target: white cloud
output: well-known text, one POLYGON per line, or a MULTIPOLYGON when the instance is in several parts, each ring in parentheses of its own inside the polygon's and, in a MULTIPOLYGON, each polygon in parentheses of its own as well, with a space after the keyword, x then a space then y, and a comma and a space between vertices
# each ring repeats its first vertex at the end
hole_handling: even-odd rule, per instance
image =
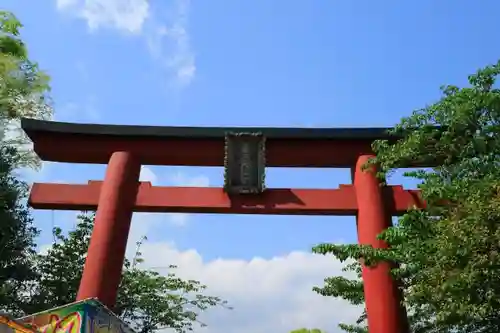
POLYGON ((149 4, 147 0, 57 0, 57 9, 63 12, 66 12, 85 20, 90 30, 94 31, 100 28, 112 28, 134 34, 140 33, 149 14, 149 4))
MULTIPOLYGON (((167 181, 169 185, 191 187, 209 187, 209 181, 208 177, 202 175, 194 176, 188 176, 180 171, 168 177, 167 181)), ((165 215, 160 215, 167 218, 170 223, 176 226, 185 226, 190 218, 190 214, 178 213, 168 213, 165 215)), ((161 180, 151 168, 144 166, 141 167, 140 181, 146 181, 150 182, 154 185, 160 185, 159 182, 161 180)), ((133 222, 134 239, 138 239, 147 233, 148 229, 143 222, 133 222), (140 224, 140 227, 135 225, 140 224)), ((159 215, 155 213, 142 213, 134 215, 135 219, 141 220, 146 219, 148 220, 150 224, 156 224, 159 220, 159 215)))
POLYGON ((168 214, 168 218, 170 223, 176 226, 177 226, 181 227, 186 225, 189 219, 190 214, 180 213, 171 213, 173 214, 168 214))
MULTIPOLYGON (((316 255, 304 252, 294 252, 269 259, 255 257, 250 260, 218 258, 207 262, 196 249, 178 250, 172 242, 145 242, 141 248, 145 261, 144 266, 156 269, 163 274, 167 274, 169 265, 178 265, 176 272, 182 278, 195 279, 208 286, 207 294, 219 296, 228 301, 233 310, 221 308, 211 309, 201 314, 200 320, 209 327, 194 329, 199 333, 216 333, 221 332, 244 333, 266 332, 287 333, 293 329, 304 327, 323 329, 330 333, 341 333, 337 326, 339 322, 353 323, 361 312, 360 308, 352 306, 343 300, 323 297, 313 292, 312 287, 323 283, 325 277, 346 274, 340 270, 344 265, 332 257, 316 255)), ((135 242, 152 230, 160 221, 151 214, 135 214, 127 253, 130 258, 136 249, 135 242)), ((204 176, 188 176, 181 172, 173 174, 167 183, 178 186, 209 186, 209 179, 204 176)), ((188 215, 182 214, 171 214, 168 220, 177 219, 184 223, 188 215)), ((166 328, 165 333, 174 333, 166 328)))
POLYGON ((177 172, 170 177, 170 182, 174 184, 175 186, 196 187, 208 187, 209 185, 209 178, 205 176, 201 175, 192 177, 180 172, 177 172))
MULTIPOLYGON (((146 241, 141 248, 144 260, 143 268, 154 269, 165 275, 170 272, 167 268, 171 264, 179 267, 174 271, 180 278, 197 280, 208 287, 204 294, 218 296, 226 300, 233 309, 213 308, 201 313, 199 320, 209 326, 205 328, 195 328, 195 333, 217 333, 221 332, 242 333, 268 332, 285 333, 298 328, 320 328, 329 333, 340 333, 338 322, 354 323, 361 311, 359 307, 352 306, 344 300, 320 296, 311 290, 313 286, 322 285, 323 279, 328 276, 345 275, 341 270, 343 264, 331 257, 297 251, 269 259, 255 257, 250 260, 220 258, 208 261, 195 249, 180 251, 173 243, 163 242, 151 243, 146 241)), ((136 249, 135 242, 141 238, 129 237, 127 256, 131 260, 136 249)), ((142 219, 135 224, 143 227, 152 221, 142 219)), ((40 252, 45 252, 49 245, 41 246, 40 252)), ((162 333, 174 333, 174 330, 166 329, 162 333)))
MULTIPOLYGON (((195 56, 191 46, 188 30, 188 21, 190 5, 190 0, 174 0, 170 15, 160 21, 157 14, 154 18, 148 0, 57 0, 57 10, 85 20, 90 30, 95 31, 101 28, 110 28, 127 33, 143 36, 151 55, 167 73, 172 82, 172 88, 181 89, 189 85, 195 77, 196 69, 195 56)), ((162 12, 161 8, 158 12, 162 12)))
MULTIPOLYGON (((170 177, 170 181, 174 186, 193 187, 209 187, 209 178, 202 175, 191 177, 179 172, 170 177)), ((189 220, 190 214, 180 213, 167 214, 171 223, 177 226, 185 226, 189 220)))
POLYGON ((33 150, 33 143, 22 129, 20 119, 0 119, 0 140, 3 145, 8 145, 16 148, 23 156, 23 160, 21 164, 16 166, 20 168, 17 173, 26 181, 29 182, 36 176, 37 171, 37 167, 42 167, 43 165, 36 154, 33 150))
MULTIPOLYGON (((322 297, 313 292, 311 288, 316 285, 321 285, 324 278, 328 276, 341 275, 342 264, 331 257, 316 255, 304 252, 294 252, 268 259, 255 257, 250 260, 221 258, 208 261, 195 249, 178 250, 173 243, 163 242, 146 242, 141 249, 145 260, 144 267, 152 267, 167 275, 167 270, 162 268, 174 264, 179 267, 176 272, 178 276, 189 279, 195 279, 208 286, 207 294, 219 296, 228 301, 234 309, 211 309, 201 314, 200 320, 210 326, 206 328, 196 328, 195 333, 217 333, 221 332, 242 333, 268 332, 287 333, 293 329, 304 327, 325 329, 328 333, 341 333, 336 324, 340 322, 352 323, 360 312, 359 308, 351 306, 342 300, 322 297)), ((135 243, 143 236, 151 233, 156 225, 162 222, 158 217, 165 217, 163 214, 134 214, 127 250, 127 257, 132 258, 136 248, 135 243)), ((208 178, 203 176, 189 177, 182 173, 175 173, 168 182, 176 185, 205 186, 209 184, 208 178)), ((159 177, 148 167, 142 167, 141 176, 143 180, 157 181, 159 177)), ((163 333, 174 333, 167 329, 163 333)))
POLYGON ((84 82, 88 82, 89 78, 89 74, 87 68, 87 67, 84 62, 80 61, 78 61, 75 63, 75 67, 76 71, 84 82))
POLYGON ((190 84, 194 78, 196 71, 195 56, 190 43, 190 36, 188 32, 188 23, 190 4, 190 0, 175 0, 172 10, 171 19, 167 20, 167 24, 161 24, 154 27, 146 36, 147 45, 152 56, 159 61, 166 70, 173 75, 177 88, 182 88, 190 84))
MULTIPOLYGON (((313 292, 311 288, 316 285, 321 285, 324 277, 342 274, 342 264, 334 258, 302 252, 294 252, 270 259, 265 259, 256 257, 250 260, 226 259, 222 258, 208 262, 195 250, 179 251, 173 244, 161 243, 145 243, 141 249, 145 259, 145 265, 149 267, 167 267, 171 264, 178 265, 177 274, 183 278, 196 279, 208 286, 208 294, 219 296, 227 300, 234 309, 212 309, 202 314, 200 320, 210 326, 195 331, 207 333, 223 332, 242 333, 267 332, 287 333, 291 330, 303 327, 323 329, 330 333, 340 332, 336 325, 340 322, 354 323, 361 310, 342 300, 322 297, 313 292)), ((168 272, 164 269, 157 269, 164 274, 168 272)))
MULTIPOLYGON (((0 119, 0 138, 2 142, 13 143, 20 141, 22 141, 24 132, 21 128, 21 123, 19 119, 0 119)), ((32 149, 32 144, 25 148, 32 149)))
MULTIPOLYGON (((31 187, 34 182, 42 182, 46 180, 50 174, 50 170, 51 166, 50 162, 43 161, 41 164, 40 169, 26 168, 22 168, 18 170, 18 174, 20 177, 22 179, 31 187)), ((55 182, 57 181, 52 181, 55 182)))
POLYGON ((68 121, 72 122, 79 121, 89 121, 94 122, 99 120, 101 116, 96 105, 98 101, 94 95, 89 94, 86 98, 82 103, 69 102, 61 105, 57 110, 57 112, 55 116, 55 120, 60 121, 68 121))
POLYGON ((64 10, 71 7, 75 6, 78 2, 78 0, 57 0, 56 3, 57 8, 60 10, 64 10))
POLYGON ((140 177, 140 181, 146 182, 150 182, 153 184, 155 184, 157 180, 158 177, 157 176, 149 167, 143 166, 141 168, 140 177))

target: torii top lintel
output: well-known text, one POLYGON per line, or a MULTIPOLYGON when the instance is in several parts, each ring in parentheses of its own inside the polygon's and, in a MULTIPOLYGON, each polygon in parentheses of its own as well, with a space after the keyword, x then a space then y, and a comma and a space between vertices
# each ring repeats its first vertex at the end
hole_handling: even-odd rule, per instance
POLYGON ((60 162, 106 164, 114 151, 130 151, 140 158, 143 165, 214 166, 224 166, 224 135, 229 132, 261 132, 266 138, 266 167, 333 167, 348 168, 354 165, 359 155, 372 154, 371 144, 374 140, 391 138, 387 132, 388 128, 323 128, 215 127, 184 127, 84 124, 44 121, 24 118, 21 123, 22 128, 34 144, 34 150, 42 160, 60 162))

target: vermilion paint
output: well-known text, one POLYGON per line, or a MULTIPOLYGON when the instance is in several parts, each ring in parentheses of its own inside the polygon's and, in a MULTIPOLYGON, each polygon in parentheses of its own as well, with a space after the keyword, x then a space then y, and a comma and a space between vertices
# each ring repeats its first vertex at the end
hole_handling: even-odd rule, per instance
MULTIPOLYGON (((108 163, 104 181, 79 185, 61 184, 33 184, 29 204, 38 209, 97 210, 96 219, 78 295, 78 300, 95 297, 111 309, 115 305, 129 231, 133 212, 160 212, 260 214, 331 215, 357 215, 358 243, 381 247, 387 245, 376 239, 378 234, 391 225, 391 216, 401 214, 410 206, 424 207, 417 191, 404 190, 401 186, 381 187, 375 176, 373 168, 365 171, 360 169, 372 156, 371 143, 378 138, 369 134, 386 133, 380 129, 354 129, 352 133, 365 133, 361 139, 345 129, 338 134, 322 131, 290 129, 291 137, 286 137, 287 129, 262 129, 272 134, 266 142, 266 165, 270 167, 336 167, 353 168, 353 185, 342 185, 337 189, 269 189, 257 196, 229 196, 220 188, 159 187, 139 181, 140 165, 224 166, 224 128, 199 128, 195 129, 130 127, 56 123, 23 119, 23 128, 33 141, 35 151, 43 160, 76 163, 108 163)), ((370 333, 406 333, 408 329, 406 315, 400 304, 400 295, 392 278, 388 264, 380 264, 373 268, 362 268, 370 333)))

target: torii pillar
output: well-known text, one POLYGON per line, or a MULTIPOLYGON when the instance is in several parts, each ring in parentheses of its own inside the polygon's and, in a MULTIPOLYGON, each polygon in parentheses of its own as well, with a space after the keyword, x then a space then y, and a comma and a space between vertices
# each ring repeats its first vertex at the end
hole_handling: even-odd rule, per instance
MULTIPOLYGON (((108 164, 104 182, 91 181, 87 184, 32 184, 29 202, 33 208, 67 210, 98 210, 78 295, 79 300, 94 296, 111 309, 115 306, 131 221, 132 212, 168 212, 191 213, 309 215, 357 215, 359 243, 381 248, 387 245, 376 239, 379 233, 389 226, 392 215, 401 215, 411 206, 424 207, 417 191, 405 190, 400 186, 380 187, 375 174, 360 169, 373 154, 371 145, 374 140, 390 139, 385 128, 329 129, 265 128, 253 129, 263 136, 250 135, 259 144, 229 144, 227 133, 236 131, 236 137, 249 128, 201 128, 129 126, 62 123, 22 119, 22 127, 34 143, 34 150, 42 160, 72 163, 108 164), (169 187, 153 186, 149 183, 139 182, 140 165, 223 166, 236 157, 227 152, 237 152, 238 170, 246 181, 264 180, 263 167, 305 167, 354 168, 354 185, 341 185, 336 189, 299 189, 287 188, 262 190, 263 186, 254 187, 256 195, 231 195, 225 188, 169 187), (257 164, 259 171, 252 176, 245 173, 255 168, 257 164), (248 156, 257 152, 257 158, 248 156)), ((381 263, 372 268, 362 267, 369 329, 369 333, 407 333, 407 326, 396 284, 391 277, 389 264, 381 263)), ((248 190, 242 182, 240 190, 248 190)), ((225 181, 233 181, 231 175, 225 181)))
MULTIPOLYGON (((405 310, 401 302, 401 294, 398 289, 397 282, 391 277, 391 264, 383 262, 373 267, 362 266, 366 311, 370 314, 367 319, 370 333, 408 333, 408 324, 405 310)), ((362 245, 370 245, 375 248, 387 248, 387 244, 381 240, 377 239, 378 235, 392 225, 391 216, 387 211, 381 186, 376 176, 376 170, 374 166, 364 169, 368 161, 376 156, 364 155, 358 158, 353 174, 353 182, 355 187, 358 206, 357 222, 358 242, 362 245)))
POLYGON ((113 153, 108 164, 103 184, 100 191, 97 211, 84 269, 77 296, 77 301, 95 297, 110 308, 114 307, 121 278, 127 243, 134 206, 138 192, 141 164, 130 152, 122 151, 113 153))

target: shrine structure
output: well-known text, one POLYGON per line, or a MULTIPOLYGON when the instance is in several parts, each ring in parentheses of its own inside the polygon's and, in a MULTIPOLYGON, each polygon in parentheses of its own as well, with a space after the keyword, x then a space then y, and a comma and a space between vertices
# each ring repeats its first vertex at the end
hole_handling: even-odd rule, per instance
MULTIPOLYGON (((353 215, 357 217, 358 242, 376 247, 385 247, 385 243, 377 239, 377 235, 391 225, 391 216, 400 215, 412 206, 422 207, 418 191, 405 190, 400 186, 381 187, 372 169, 365 170, 361 168, 373 155, 371 144, 376 139, 389 139, 386 128, 315 129, 311 128, 227 128, 167 127, 78 124, 22 119, 22 127, 34 144, 34 150, 42 160, 71 163, 108 164, 104 181, 90 181, 86 184, 66 184, 34 183, 28 203, 35 209, 64 210, 97 210, 95 223, 77 299, 82 300, 95 297, 112 310, 115 304, 133 212, 161 212, 241 214, 340 215, 353 215), (265 167, 291 167, 348 168, 352 169, 353 185, 342 185, 335 189, 321 189, 265 188, 265 167), (141 165, 206 166, 225 166, 225 184, 223 188, 162 187, 139 181, 141 165)), ((372 268, 362 267, 369 333, 404 333, 408 330, 406 314, 401 305, 397 284, 391 277, 389 263, 381 263, 372 268)))

